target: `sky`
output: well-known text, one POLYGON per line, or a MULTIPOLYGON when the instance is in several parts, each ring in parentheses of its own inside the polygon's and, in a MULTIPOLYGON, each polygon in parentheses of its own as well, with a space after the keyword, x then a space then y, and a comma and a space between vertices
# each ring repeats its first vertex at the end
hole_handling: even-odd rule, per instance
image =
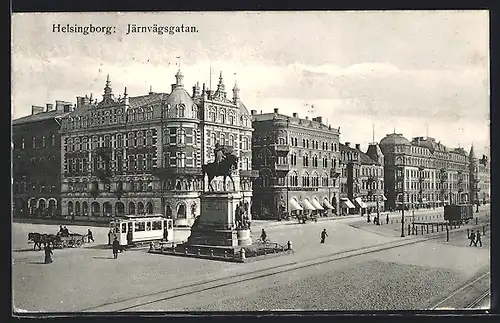
POLYGON ((126 85, 129 96, 145 95, 150 90, 169 93, 179 66, 184 74, 184 83, 189 93, 195 82, 210 84, 210 69, 212 69, 212 89, 215 89, 221 71, 229 96, 236 80, 240 89, 240 97, 248 109, 265 113, 277 108, 284 114, 298 113, 300 117, 322 116, 328 124, 341 129, 341 142, 359 143, 364 150, 373 139, 378 142, 387 134, 397 132, 408 138, 427 135, 448 146, 470 148, 472 143, 477 154, 489 154, 489 97, 490 91, 489 62, 489 17, 487 11, 358 11, 354 12, 209 12, 117 13, 44 13, 14 14, 12 20, 12 117, 17 118, 30 114, 32 105, 43 105, 59 100, 76 102, 76 97, 92 93, 94 98, 101 98, 107 73, 116 95, 122 94, 126 85), (169 34, 147 33, 127 33, 129 23, 141 26, 195 26, 198 32, 169 34), (53 33, 53 24, 87 26, 111 26, 115 32, 110 34, 53 33))

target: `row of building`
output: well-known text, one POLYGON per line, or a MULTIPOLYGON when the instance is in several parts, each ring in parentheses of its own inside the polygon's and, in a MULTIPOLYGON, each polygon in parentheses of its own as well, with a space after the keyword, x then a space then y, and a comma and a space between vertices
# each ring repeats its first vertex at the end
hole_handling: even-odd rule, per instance
MULTIPOLYGON (((489 163, 486 157, 477 160, 472 147, 468 154, 463 148, 450 149, 431 138, 419 137, 409 141, 400 134, 389 134, 379 142, 370 143, 366 152, 361 151, 360 144, 340 143, 340 129, 325 124, 321 117, 303 119, 296 113, 289 117, 275 109, 273 113, 249 112, 241 100, 237 83, 232 90, 232 98, 228 97, 221 73, 216 91, 195 84, 190 94, 184 87, 182 73, 178 71, 170 93, 156 93, 151 90, 147 95, 130 97, 126 89, 116 98, 108 76, 101 101, 88 96, 76 98, 77 104, 61 101, 41 107, 33 106, 31 115, 13 120, 13 210, 15 216, 68 216, 74 219, 90 219, 108 221, 110 217, 128 214, 161 213, 175 220, 176 225, 189 226, 199 214, 200 196, 207 183, 201 172, 201 166, 214 160, 213 148, 217 142, 232 147, 239 160, 239 169, 234 177, 236 188, 242 192, 241 201, 250 208, 252 218, 273 218, 300 213, 331 215, 373 212, 401 207, 436 207, 447 203, 489 201, 489 163)), ((220 190, 223 185, 220 178, 212 184, 220 190)))

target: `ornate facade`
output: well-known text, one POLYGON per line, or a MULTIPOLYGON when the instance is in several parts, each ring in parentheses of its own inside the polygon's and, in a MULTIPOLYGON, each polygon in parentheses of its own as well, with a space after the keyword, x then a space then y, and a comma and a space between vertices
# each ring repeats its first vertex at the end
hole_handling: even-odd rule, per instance
POLYGON ((384 210, 384 202, 385 198, 383 189, 384 187, 384 157, 377 143, 370 144, 366 153, 360 150, 360 144, 356 144, 354 148, 350 146, 350 141, 340 145, 341 157, 341 165, 342 175, 340 179, 340 193, 341 201, 340 206, 342 214, 364 213, 371 213, 384 210))
MULTIPOLYGON (((201 171, 202 164, 213 161, 213 147, 217 141, 234 147, 235 154, 240 157, 240 169, 235 178, 235 185, 242 190, 244 202, 250 204, 252 187, 249 176, 252 132, 250 115, 239 98, 239 90, 235 83, 232 100, 227 98, 221 73, 217 90, 200 89, 198 82, 190 95, 184 88, 182 74, 179 69, 170 94, 150 92, 146 95, 129 98, 126 87, 123 96, 114 97, 108 75, 102 101, 98 102, 86 97, 78 97, 76 110, 62 120, 62 131, 61 168, 63 173, 62 190, 62 212, 66 215, 108 221, 110 217, 128 214, 160 213, 173 218, 175 225, 190 226, 199 212, 200 196, 206 184, 201 171)), ((215 179, 214 187, 222 187, 219 179, 215 179)))
POLYGON ((48 216, 53 217, 61 214, 60 204, 61 200, 60 195, 61 172, 60 165, 60 150, 61 142, 59 134, 61 119, 72 111, 74 103, 58 100, 55 105, 47 103, 46 107, 32 106, 32 114, 12 121, 13 141, 13 181, 12 185, 13 191, 13 215, 17 217, 39 216, 43 217, 48 216))
POLYGON ((411 142, 399 134, 393 133, 388 135, 380 141, 380 146, 385 157, 385 192, 388 199, 386 206, 390 208, 400 207, 404 197, 406 207, 434 207, 448 204, 473 202, 475 188, 471 186, 469 154, 462 148, 449 149, 433 138, 415 137, 411 142))
POLYGON ((311 120, 299 118, 296 112, 292 117, 281 114, 276 108, 273 113, 259 114, 252 110, 254 132, 253 141, 253 168, 260 171, 260 177, 254 182, 254 200, 252 213, 260 218, 275 218, 279 216, 293 215, 302 212, 328 214, 338 214, 339 196, 339 184, 340 166, 339 129, 333 128, 322 123, 322 118, 318 117, 311 120))

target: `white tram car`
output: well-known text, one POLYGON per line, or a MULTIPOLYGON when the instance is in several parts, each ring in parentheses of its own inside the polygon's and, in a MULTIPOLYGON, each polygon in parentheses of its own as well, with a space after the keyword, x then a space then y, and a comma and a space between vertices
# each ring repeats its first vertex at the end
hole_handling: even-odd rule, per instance
POLYGON ((129 244, 128 237, 130 230, 131 232, 132 240, 132 244, 150 241, 160 240, 164 239, 166 234, 170 241, 173 237, 173 220, 165 218, 160 214, 146 214, 144 215, 127 215, 117 218, 110 222, 110 228, 119 241, 120 245, 124 246, 129 244))

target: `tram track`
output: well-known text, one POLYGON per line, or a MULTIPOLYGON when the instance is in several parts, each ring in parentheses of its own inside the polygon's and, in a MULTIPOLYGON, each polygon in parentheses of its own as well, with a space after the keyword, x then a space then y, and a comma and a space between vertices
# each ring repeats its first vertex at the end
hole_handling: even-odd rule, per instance
POLYGON ((476 308, 490 293, 489 283, 490 271, 488 271, 476 277, 472 280, 463 285, 445 298, 441 300, 430 308, 432 310, 465 308, 470 309, 476 308), (479 292, 479 296, 474 296, 478 294, 479 292))
MULTIPOLYGON (((128 311, 148 305, 178 298, 232 285, 239 284, 272 276, 292 271, 320 265, 335 261, 342 260, 382 251, 420 243, 441 238, 447 234, 444 232, 440 232, 435 234, 424 237, 413 237, 402 240, 397 240, 371 246, 358 248, 334 253, 305 260, 299 262, 295 261, 280 265, 252 271, 235 275, 217 278, 207 281, 198 282, 145 295, 136 296, 99 305, 83 309, 82 312, 113 312, 128 311)), ((449 233, 455 234, 464 230, 458 230, 449 233)))

